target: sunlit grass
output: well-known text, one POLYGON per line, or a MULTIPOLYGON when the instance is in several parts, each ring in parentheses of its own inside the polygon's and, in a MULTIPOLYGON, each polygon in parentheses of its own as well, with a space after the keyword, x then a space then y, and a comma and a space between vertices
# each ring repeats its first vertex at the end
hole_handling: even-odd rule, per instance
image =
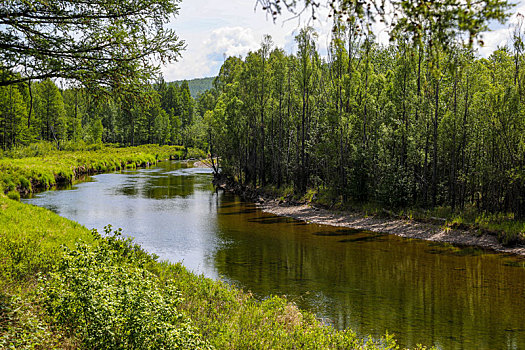
MULTIPOLYGON (((6 194, 10 193, 9 198, 16 199, 15 192, 24 193, 29 193, 37 189, 47 189, 61 183, 70 183, 80 176, 86 174, 90 174, 149 166, 165 159, 181 159, 187 157, 198 158, 205 155, 202 151, 194 149, 187 150, 181 146, 170 146, 144 145, 136 147, 118 148, 101 146, 93 150, 69 151, 40 150, 37 156, 21 157, 22 151, 15 153, 21 158, 6 158, 0 159, 0 192, 6 194)), ((24 150, 29 154, 33 154, 30 147, 24 150)))

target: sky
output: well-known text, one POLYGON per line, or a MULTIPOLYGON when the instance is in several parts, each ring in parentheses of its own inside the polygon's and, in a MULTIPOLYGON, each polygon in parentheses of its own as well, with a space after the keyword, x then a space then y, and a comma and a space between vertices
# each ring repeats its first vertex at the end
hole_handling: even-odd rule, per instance
MULTIPOLYGON (((162 67, 162 71, 166 81, 189 79, 213 76, 217 75, 225 57, 232 56, 240 56, 244 58, 248 52, 257 50, 260 46, 263 36, 267 34, 271 35, 276 46, 282 48, 289 53, 295 52, 296 47, 294 39, 301 27, 307 24, 312 25, 319 34, 318 46, 321 53, 325 52, 330 40, 331 23, 325 14, 321 14, 319 20, 312 22, 308 15, 304 15, 300 18, 294 18, 289 14, 283 14, 274 23, 258 5, 256 9, 256 0, 182 0, 180 11, 178 16, 170 22, 169 26, 175 30, 179 37, 186 42, 186 47, 179 61, 162 67)), ((505 45, 510 35, 509 23, 514 23, 516 19, 515 13, 521 13, 525 15, 525 0, 515 0, 516 5, 512 11, 513 15, 507 24, 503 25, 496 23, 491 24, 492 31, 483 34, 485 45, 479 49, 479 54, 487 58, 498 46, 505 45)), ((386 43, 389 34, 379 28, 379 40, 386 43)))

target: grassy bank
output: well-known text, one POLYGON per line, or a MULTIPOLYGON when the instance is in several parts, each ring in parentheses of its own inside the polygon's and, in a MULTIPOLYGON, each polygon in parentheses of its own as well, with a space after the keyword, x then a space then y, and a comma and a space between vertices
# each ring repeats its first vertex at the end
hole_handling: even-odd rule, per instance
POLYGON ((0 193, 0 348, 13 349, 83 348, 140 349, 396 349, 395 341, 389 336, 373 341, 360 339, 351 331, 338 331, 319 322, 313 314, 299 310, 295 305, 280 297, 270 297, 261 301, 247 293, 223 283, 195 275, 179 264, 161 262, 109 228, 102 235, 44 209, 9 199, 3 192, 10 194, 41 187, 51 186, 59 181, 72 181, 80 174, 153 164, 156 160, 177 156, 182 149, 174 147, 143 146, 125 149, 107 148, 89 151, 49 153, 38 157, 0 159, 0 173, 3 189, 0 193), (25 178, 30 184, 24 188, 25 178))
POLYGON ((168 159, 199 158, 206 156, 202 151, 194 149, 187 150, 181 146, 168 146, 146 145, 136 147, 120 148, 98 145, 88 150, 66 151, 54 151, 40 145, 34 145, 14 153, 9 157, 0 159, 0 193, 4 193, 13 199, 19 198, 19 193, 28 193, 38 189, 47 189, 54 186, 58 183, 70 183, 83 175, 152 165, 161 160, 168 159))
POLYGON ((28 205, 2 197, 0 201, 0 348, 125 348, 148 349, 152 348, 282 349, 360 349, 397 348, 390 336, 375 342, 361 340, 351 331, 338 331, 317 321, 313 314, 301 311, 283 298, 272 297, 260 302, 249 294, 222 283, 192 274, 181 265, 158 261, 130 241, 122 238, 108 229, 104 237, 45 209, 28 205))

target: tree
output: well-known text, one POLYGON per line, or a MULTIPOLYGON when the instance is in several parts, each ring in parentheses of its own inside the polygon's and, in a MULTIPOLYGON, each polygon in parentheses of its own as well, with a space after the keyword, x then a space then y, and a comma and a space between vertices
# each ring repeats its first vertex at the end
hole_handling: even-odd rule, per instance
MULTIPOLYGON (((336 24, 327 61, 322 60, 317 51, 314 33, 309 29, 302 29, 296 39, 298 52, 288 55, 278 48, 271 52, 264 70, 261 52, 247 54, 244 62, 237 58, 227 58, 216 81, 216 102, 212 113, 206 113, 208 143, 221 157, 221 172, 251 185, 275 185, 282 188, 295 188, 297 194, 316 192, 324 203, 376 202, 389 207, 448 207, 452 210, 463 209, 511 213, 516 217, 525 217, 525 114, 521 101, 524 70, 522 49, 514 43, 514 49, 500 48, 487 59, 477 57, 472 49, 457 45, 455 50, 446 50, 430 32, 425 41, 413 43, 408 35, 385 46, 375 44, 372 36, 359 36, 357 23, 336 24)), ((523 34, 519 24, 513 34, 516 40, 523 34)))
POLYGON ((301 96, 300 137, 300 145, 297 146, 300 148, 300 164, 297 174, 297 190, 301 193, 306 192, 309 174, 309 155, 308 148, 310 128, 311 107, 310 103, 313 86, 313 76, 315 73, 318 57, 315 40, 317 35, 311 27, 307 27, 302 29, 295 39, 298 45, 298 62, 296 79, 299 92, 301 96))
POLYGON ((176 60, 184 46, 184 42, 178 38, 174 31, 165 27, 172 16, 178 14, 180 0, 94 0, 87 2, 74 0, 36 1, 14 0, 4 0, 0 9, 0 87, 29 80, 59 77, 82 82, 86 86, 103 86, 115 89, 145 82, 158 72, 158 62, 167 62, 176 60), (20 75, 12 74, 19 71, 20 75))
POLYGON ((190 94, 188 82, 184 80, 179 89, 179 94, 180 102, 182 127, 186 127, 192 124, 194 112, 194 101, 190 94))
POLYGON ((17 85, 12 85, 12 86, 0 88, 0 140, 2 149, 6 149, 18 144, 21 138, 28 137, 23 133, 27 133, 27 126, 21 122, 22 116, 26 115, 26 109, 22 94, 21 94, 17 85))
POLYGON ((65 120, 66 112, 64 105, 63 98, 58 88, 53 81, 47 79, 35 85, 36 86, 35 103, 36 126, 40 129, 40 136, 42 140, 53 141, 57 144, 58 149, 61 141, 65 138, 66 132, 66 125, 65 120))
MULTIPOLYGON (((415 41, 421 41, 428 31, 432 31, 440 43, 452 43, 461 38, 466 38, 469 46, 477 39, 483 45, 480 33, 487 30, 488 22, 496 20, 502 23, 508 16, 507 11, 513 6, 505 0, 483 0, 474 2, 470 1, 456 0, 427 1, 421 0, 396 0, 386 1, 364 0, 360 1, 352 0, 324 0, 330 11, 329 16, 334 18, 341 23, 348 23, 358 19, 362 28, 366 31, 370 31, 372 22, 377 18, 386 24, 393 38, 410 32, 415 41)), ((309 13, 312 19, 316 20, 323 1, 313 0, 255 0, 274 20, 286 10, 296 15, 304 13, 309 13)))

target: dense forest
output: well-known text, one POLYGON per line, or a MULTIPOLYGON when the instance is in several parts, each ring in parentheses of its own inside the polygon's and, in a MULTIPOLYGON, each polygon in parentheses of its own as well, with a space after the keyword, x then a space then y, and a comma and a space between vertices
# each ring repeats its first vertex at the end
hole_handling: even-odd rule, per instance
MULTIPOLYGON (((327 56, 320 55, 315 30, 303 28, 296 37, 297 53, 289 54, 274 46, 270 37, 265 37, 259 50, 249 53, 245 58, 231 57, 226 60, 211 89, 203 91, 211 79, 202 79, 197 82, 199 93, 194 100, 188 81, 167 83, 162 79, 155 81, 155 70, 146 63, 143 74, 124 84, 116 75, 107 82, 108 74, 102 72, 91 78, 74 71, 69 76, 44 65, 35 65, 32 77, 12 72, 4 77, 0 86, 0 144, 4 151, 39 141, 51 142, 59 149, 75 149, 87 144, 104 142, 126 146, 156 143, 200 148, 220 158, 223 172, 246 184, 293 189, 297 195, 314 188, 316 195, 347 202, 376 202, 389 207, 425 207, 450 206, 453 210, 473 206, 481 211, 510 212, 517 217, 525 217, 525 124, 522 109, 524 70, 523 17, 519 16, 508 45, 497 50, 488 58, 479 57, 471 44, 485 24, 470 18, 466 24, 457 18, 446 22, 438 20, 446 12, 438 6, 428 20, 413 28, 410 23, 401 23, 406 32, 394 31, 390 45, 378 45, 371 28, 363 26, 365 16, 335 22, 327 56), (462 35, 470 35, 470 44, 464 45, 462 35)), ((174 41, 168 59, 176 58, 183 44, 172 32, 167 37, 151 38, 152 42, 174 41)), ((491 18, 502 20, 506 6, 498 3, 491 18)), ((118 69, 129 69, 124 60, 117 60, 118 69)), ((34 57, 46 64, 55 62, 46 57, 34 57)), ((162 11, 177 12, 177 7, 168 7, 162 11)), ((81 59, 97 61, 97 57, 87 56, 81 59)), ((21 36, 34 45, 32 36, 21 36)), ((101 3, 102 11, 114 11, 101 3)), ((160 46, 151 52, 165 53, 160 46)))
POLYGON ((376 44, 373 37, 360 35, 357 26, 335 27, 327 58, 320 56, 313 28, 303 28, 296 37, 297 53, 288 54, 273 45, 270 37, 266 37, 258 51, 249 53, 245 59, 231 57, 226 60, 211 89, 199 94, 197 100, 192 98, 188 82, 166 83, 162 79, 144 88, 137 94, 98 95, 83 88, 60 88, 50 79, 8 85, 0 88, 0 140, 3 150, 40 140, 54 142, 57 148, 75 149, 80 144, 101 142, 131 145, 150 143, 181 145, 200 148, 220 157, 223 172, 243 183, 259 186, 292 187, 298 195, 315 188, 317 195, 348 201, 366 202, 373 201, 389 207, 425 207, 448 206, 453 209, 474 206, 481 211, 512 212, 517 217, 525 216, 525 122, 522 109, 524 71, 522 33, 515 31, 510 45, 498 49, 488 58, 479 57, 474 50, 459 45, 448 50, 432 44, 430 39, 419 44, 402 38, 387 46, 376 44))
POLYGON ((184 81, 179 84, 168 84, 162 80, 133 94, 99 95, 83 88, 69 87, 61 90, 50 78, 37 82, 26 82, 0 87, 0 140, 2 149, 7 150, 37 141, 46 141, 53 142, 57 149, 74 149, 83 145, 103 142, 131 146, 149 143, 181 145, 207 148, 200 141, 205 139, 199 135, 201 119, 196 114, 196 102, 191 96, 188 82, 184 81))
POLYGON ((317 48, 316 33, 310 28, 302 29, 295 39, 298 48, 296 54, 286 54, 282 49, 274 48, 270 37, 266 37, 258 51, 249 53, 245 59, 231 57, 227 59, 214 83, 215 90, 205 95, 208 99, 204 119, 209 126, 208 139, 213 154, 220 155, 222 171, 243 183, 259 186, 293 186, 295 193, 302 194, 313 188, 318 195, 348 201, 366 202, 371 201, 390 207, 416 206, 421 207, 449 206, 453 209, 475 207, 481 211, 511 212, 517 217, 525 217, 525 119, 523 114, 524 82, 523 32, 516 30, 509 45, 498 49, 487 58, 480 57, 474 50, 461 45, 438 45, 432 36, 420 41, 399 38, 388 46, 378 45, 371 36, 360 35, 359 24, 335 27, 327 58, 322 58, 317 48))

